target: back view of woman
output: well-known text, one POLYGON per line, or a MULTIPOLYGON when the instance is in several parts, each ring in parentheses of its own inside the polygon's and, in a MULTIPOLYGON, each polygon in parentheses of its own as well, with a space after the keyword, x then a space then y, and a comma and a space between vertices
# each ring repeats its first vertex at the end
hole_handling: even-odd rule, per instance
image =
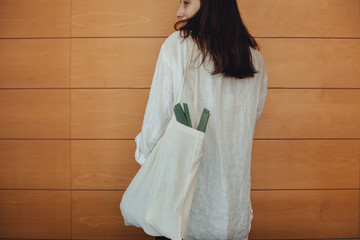
POLYGON ((180 7, 176 15, 181 20, 175 24, 175 32, 170 35, 162 45, 156 67, 146 108, 141 132, 135 138, 137 147, 135 154, 136 161, 142 166, 158 141, 164 133, 172 115, 174 105, 180 90, 182 78, 184 74, 187 54, 194 40, 199 55, 194 51, 184 86, 181 102, 192 103, 195 68, 199 66, 198 107, 197 117, 201 115, 203 107, 209 109, 211 114, 207 125, 203 156, 200 163, 194 196, 190 213, 189 221, 184 240, 247 240, 253 217, 253 211, 250 198, 251 178, 250 174, 251 166, 251 155, 254 130, 263 110, 267 94, 267 77, 264 59, 255 40, 248 32, 241 19, 236 0, 180 0, 180 7), (200 66, 195 65, 195 57, 200 58, 200 66))

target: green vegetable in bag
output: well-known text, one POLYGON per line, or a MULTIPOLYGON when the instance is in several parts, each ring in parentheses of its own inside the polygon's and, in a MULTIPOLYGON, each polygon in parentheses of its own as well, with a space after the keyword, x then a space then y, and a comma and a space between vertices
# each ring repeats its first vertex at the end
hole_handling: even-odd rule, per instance
MULTIPOLYGON (((179 103, 174 106, 174 111, 177 121, 187 126, 192 127, 188 106, 186 103, 182 104, 184 105, 185 113, 180 103, 179 103)), ((208 109, 204 108, 199 122, 197 130, 204 132, 205 132, 210 114, 210 113, 208 109)))
POLYGON ((190 116, 189 109, 187 103, 183 103, 185 111, 185 115, 188 123, 188 126, 192 127, 190 116))
POLYGON ((184 112, 182 108, 180 103, 179 103, 174 106, 174 111, 177 121, 187 126, 189 126, 189 124, 186 117, 184 112))
POLYGON ((208 109, 204 108, 202 113, 200 121, 197 129, 200 131, 205 132, 206 130, 207 125, 210 114, 208 109))

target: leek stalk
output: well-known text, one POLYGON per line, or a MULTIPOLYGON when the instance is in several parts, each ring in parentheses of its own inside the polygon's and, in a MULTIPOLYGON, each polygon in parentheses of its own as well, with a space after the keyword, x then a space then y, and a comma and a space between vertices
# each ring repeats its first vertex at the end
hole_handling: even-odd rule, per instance
MULTIPOLYGON (((183 103, 185 111, 183 109, 180 103, 179 103, 174 106, 174 111, 176 118, 177 121, 187 126, 192 128, 192 127, 189 110, 188 105, 189 104, 183 103)), ((205 132, 210 114, 210 113, 208 109, 204 108, 198 125, 197 130, 204 132, 205 132)))

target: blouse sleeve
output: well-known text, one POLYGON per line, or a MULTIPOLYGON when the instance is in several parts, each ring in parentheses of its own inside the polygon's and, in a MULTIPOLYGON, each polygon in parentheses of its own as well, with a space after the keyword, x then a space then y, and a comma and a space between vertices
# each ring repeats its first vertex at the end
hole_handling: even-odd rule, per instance
POLYGON ((257 109, 256 120, 256 125, 259 120, 262 114, 267 96, 267 85, 268 79, 265 64, 264 59, 265 58, 261 57, 261 70, 260 77, 262 82, 261 83, 259 98, 259 101, 257 109))
POLYGON ((159 139, 164 133, 172 115, 174 101, 173 100, 173 76, 172 65, 165 53, 165 48, 163 43, 160 51, 156 65, 149 96, 145 112, 141 131, 135 138, 136 145, 135 158, 141 167, 146 161, 159 139))

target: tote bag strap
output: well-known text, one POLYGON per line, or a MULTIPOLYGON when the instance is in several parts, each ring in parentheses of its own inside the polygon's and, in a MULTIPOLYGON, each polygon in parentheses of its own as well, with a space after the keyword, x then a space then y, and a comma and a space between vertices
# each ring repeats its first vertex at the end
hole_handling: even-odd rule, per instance
MULTIPOLYGON (((194 92, 192 110, 192 116, 191 114, 192 122, 195 123, 197 123, 197 118, 198 98, 198 79, 199 71, 198 67, 195 67, 195 73, 194 92)), ((179 103, 182 95, 185 80, 189 67, 191 58, 195 44, 195 42, 194 40, 191 48, 188 54, 187 59, 186 67, 182 82, 180 90, 176 104, 179 103)), ((198 127, 193 124, 193 127, 195 128, 198 127)), ((196 66, 196 62, 195 60, 195 64, 196 66)), ((197 54, 197 49, 196 52, 197 54)))

